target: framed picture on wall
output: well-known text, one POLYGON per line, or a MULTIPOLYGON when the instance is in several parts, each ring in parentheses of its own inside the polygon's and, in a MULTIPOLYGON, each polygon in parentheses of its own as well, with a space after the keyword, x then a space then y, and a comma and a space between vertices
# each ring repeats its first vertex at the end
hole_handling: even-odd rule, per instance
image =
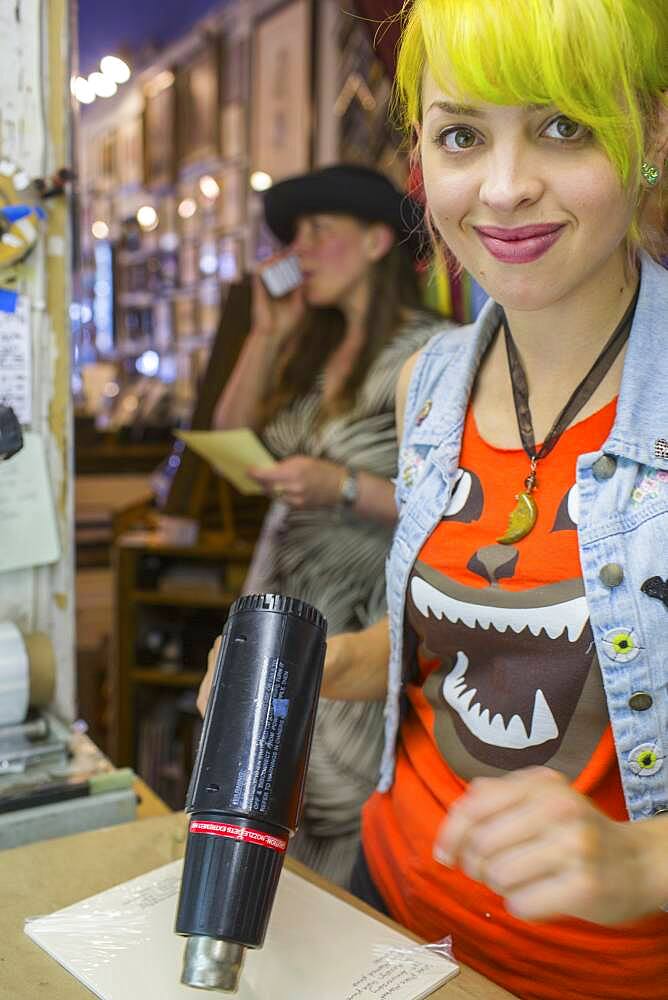
POLYGON ((220 174, 219 179, 221 192, 218 203, 218 221, 222 232, 229 232, 239 229, 244 225, 246 217, 246 206, 247 188, 246 171, 235 166, 229 167, 220 174))
POLYGON ((142 185, 143 179, 143 145, 142 122, 141 117, 138 116, 125 121, 118 127, 117 140, 118 183, 121 187, 142 185))
POLYGON ((311 159, 311 63, 312 19, 311 0, 290 0, 255 23, 253 34, 251 116, 251 172, 264 171, 275 181, 290 175, 308 170, 311 159))
POLYGON ((178 73, 177 84, 179 165, 183 165, 218 157, 220 144, 220 74, 219 43, 217 39, 211 41, 203 48, 178 73))
POLYGON ((97 183, 99 190, 106 192, 112 192, 116 184, 117 156, 117 130, 113 130, 103 135, 100 141, 99 152, 99 165, 97 183))
POLYGON ((232 159, 244 157, 247 147, 248 99, 250 84, 249 76, 250 66, 249 61, 250 47, 248 37, 238 38, 226 36, 222 45, 221 107, 221 146, 222 154, 225 159, 232 159))
POLYGON ((145 86, 144 129, 144 182, 147 187, 160 187, 172 184, 175 177, 175 167, 176 91, 174 73, 165 69, 145 86))

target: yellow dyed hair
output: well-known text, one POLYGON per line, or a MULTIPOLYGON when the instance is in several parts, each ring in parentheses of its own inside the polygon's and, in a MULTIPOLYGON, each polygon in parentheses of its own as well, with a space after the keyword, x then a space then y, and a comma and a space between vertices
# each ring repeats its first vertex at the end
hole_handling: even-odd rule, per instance
MULTIPOLYGON (((497 104, 553 104, 565 115, 590 129, 616 169, 624 185, 641 193, 640 163, 668 82, 668 0, 412 0, 404 3, 402 14, 404 21, 397 66, 396 99, 405 125, 411 128, 421 121, 421 95, 424 70, 428 68, 440 89, 463 101, 481 101, 497 104)), ((633 243, 642 242, 639 219, 635 219, 629 237, 633 243)), ((665 172, 660 193, 665 193, 665 172)))

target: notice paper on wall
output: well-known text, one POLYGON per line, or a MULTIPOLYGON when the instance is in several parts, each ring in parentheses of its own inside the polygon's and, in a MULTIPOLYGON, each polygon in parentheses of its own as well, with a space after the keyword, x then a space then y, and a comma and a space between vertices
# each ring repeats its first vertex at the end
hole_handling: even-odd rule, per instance
MULTIPOLYGON (((286 869, 282 874, 264 948, 246 953, 237 1000, 422 1000, 459 971, 455 962, 415 945, 414 941, 286 869)), ((123 1000, 137 996, 145 1000, 193 1000, 196 991, 179 983, 185 940, 174 934, 175 915, 183 862, 177 861, 58 912, 26 922, 26 934, 102 1000, 123 1000)))
POLYGON ((32 419, 32 381, 30 301, 21 295, 18 299, 15 312, 0 311, 0 403, 12 407, 21 425, 30 424, 32 419))
POLYGON ((0 520, 2 539, 0 546, 0 572, 46 564, 57 561, 60 556, 60 547, 56 515, 51 490, 43 441, 39 434, 29 432, 24 434, 24 444, 22 450, 9 459, 0 463, 0 520))

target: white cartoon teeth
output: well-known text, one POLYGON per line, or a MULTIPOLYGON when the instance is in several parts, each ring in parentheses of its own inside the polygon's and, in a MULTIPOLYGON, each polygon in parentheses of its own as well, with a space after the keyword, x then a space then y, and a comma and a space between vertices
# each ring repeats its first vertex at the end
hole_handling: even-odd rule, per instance
POLYGON ((495 714, 490 722, 490 710, 482 707, 479 701, 473 704, 477 689, 467 689, 465 677, 469 662, 465 654, 459 650, 454 668, 446 677, 442 687, 443 695, 448 704, 455 710, 471 733, 478 739, 484 743, 506 749, 516 749, 521 750, 540 745, 559 736, 559 732, 553 715, 541 689, 536 689, 530 733, 527 733, 524 723, 518 715, 513 715, 506 727, 500 713, 495 714))
POLYGON ((535 637, 544 632, 552 639, 559 638, 566 630, 571 643, 578 640, 589 618, 586 597, 582 596, 560 603, 537 608, 500 608, 463 602, 447 596, 423 580, 414 576, 411 583, 411 593, 416 606, 426 618, 430 613, 438 619, 445 618, 452 623, 461 622, 468 627, 492 628, 501 633, 509 628, 517 634, 527 628, 535 637))

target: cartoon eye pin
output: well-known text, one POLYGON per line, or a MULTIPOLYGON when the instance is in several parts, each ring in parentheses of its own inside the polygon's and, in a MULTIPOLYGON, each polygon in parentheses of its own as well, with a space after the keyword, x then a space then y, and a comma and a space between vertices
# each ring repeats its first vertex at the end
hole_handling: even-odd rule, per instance
POLYGON ((641 652, 641 647, 633 629, 621 627, 609 630, 603 637, 602 641, 604 650, 608 658, 616 662, 627 662, 632 660, 641 652))
POLYGON ((645 743, 637 746, 628 754, 628 763, 630 768, 634 774, 642 776, 650 776, 656 773, 663 765, 663 758, 658 749, 657 745, 653 743, 645 743))

